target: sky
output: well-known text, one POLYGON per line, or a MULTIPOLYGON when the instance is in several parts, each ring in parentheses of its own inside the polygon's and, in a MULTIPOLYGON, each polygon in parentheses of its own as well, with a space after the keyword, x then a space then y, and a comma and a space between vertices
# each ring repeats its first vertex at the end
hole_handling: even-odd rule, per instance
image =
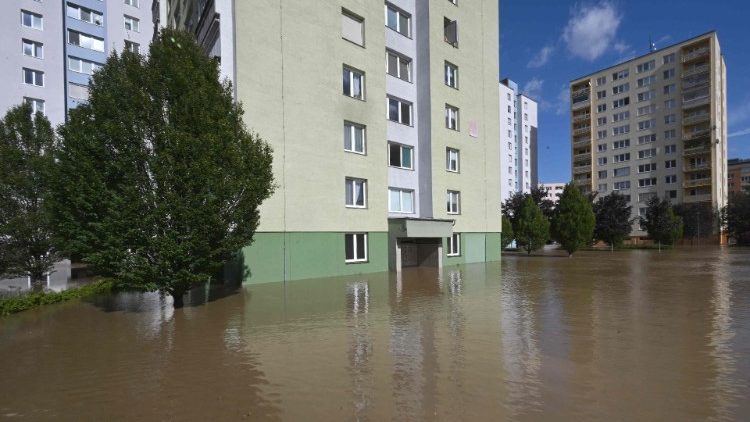
POLYGON ((558 0, 500 0, 500 77, 513 79, 524 92, 539 102, 538 166, 540 183, 570 181, 570 125, 568 91, 569 81, 649 52, 649 39, 660 49, 713 30, 717 33, 727 68, 727 99, 729 131, 728 158, 750 158, 750 0, 606 0, 581 2, 558 0))

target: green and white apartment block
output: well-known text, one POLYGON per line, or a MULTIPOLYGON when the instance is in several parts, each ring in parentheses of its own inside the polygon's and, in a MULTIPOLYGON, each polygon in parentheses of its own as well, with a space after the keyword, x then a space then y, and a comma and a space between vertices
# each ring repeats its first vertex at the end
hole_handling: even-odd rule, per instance
POLYGON ((501 204, 498 79, 499 73, 498 0, 393 0, 385 2, 370 0, 242 0, 164 0, 154 5, 159 25, 186 29, 194 33, 207 54, 220 59, 222 75, 232 81, 236 98, 243 104, 247 125, 273 146, 276 192, 262 205, 260 226, 252 245, 243 249, 244 260, 252 272, 247 281, 254 283, 388 271, 416 265, 439 266, 500 260, 501 204))

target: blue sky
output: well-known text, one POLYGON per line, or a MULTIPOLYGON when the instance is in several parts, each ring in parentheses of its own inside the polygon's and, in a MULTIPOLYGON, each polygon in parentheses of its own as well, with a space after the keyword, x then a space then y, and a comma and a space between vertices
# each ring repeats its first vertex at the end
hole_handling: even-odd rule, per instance
POLYGON ((502 0, 500 4, 500 69, 502 78, 510 78, 540 103, 539 120, 539 182, 564 182, 570 180, 570 153, 568 95, 568 81, 648 52, 649 37, 661 48, 716 29, 727 66, 728 80, 729 158, 750 157, 750 0, 612 0, 581 2, 554 0, 502 0))

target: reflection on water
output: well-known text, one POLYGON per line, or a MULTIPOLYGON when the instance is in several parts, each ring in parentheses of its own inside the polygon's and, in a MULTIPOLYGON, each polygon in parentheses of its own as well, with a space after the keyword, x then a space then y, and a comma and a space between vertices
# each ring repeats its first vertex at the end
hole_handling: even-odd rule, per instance
POLYGON ((502 263, 446 267, 442 270, 412 267, 399 274, 380 274, 251 286, 214 285, 191 291, 184 309, 172 310, 171 298, 153 294, 123 294, 83 303, 66 303, 0 319, 0 416, 22 416, 28 419, 396 420, 750 420, 750 362, 750 250, 688 249, 660 253, 647 251, 578 253, 574 258, 505 256, 502 263))

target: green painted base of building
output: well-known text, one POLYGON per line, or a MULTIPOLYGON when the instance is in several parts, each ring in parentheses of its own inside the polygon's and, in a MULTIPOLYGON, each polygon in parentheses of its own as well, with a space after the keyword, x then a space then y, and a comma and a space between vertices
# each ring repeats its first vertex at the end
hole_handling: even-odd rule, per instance
MULTIPOLYGON (((227 267, 227 277, 241 277, 244 283, 253 284, 382 272, 388 271, 388 255, 389 251, 388 232, 368 232, 368 261, 360 263, 345 263, 344 232, 260 232, 255 234, 253 244, 242 249, 236 262, 227 267)), ((467 263, 474 263, 500 260, 500 233, 461 233, 461 256, 442 257, 444 266, 467 263)), ((447 251, 447 240, 443 238, 443 250, 447 251)))

